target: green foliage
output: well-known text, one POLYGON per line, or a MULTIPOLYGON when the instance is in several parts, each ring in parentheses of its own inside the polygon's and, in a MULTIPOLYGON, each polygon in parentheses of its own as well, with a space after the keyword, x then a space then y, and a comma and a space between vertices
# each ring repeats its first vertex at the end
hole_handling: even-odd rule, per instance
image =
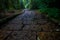
POLYGON ((20 0, 0 0, 0 11, 1 9, 6 10, 7 9, 8 10, 19 9, 23 8, 23 2, 20 0))
POLYGON ((59 16, 60 18, 59 14, 60 16, 60 8, 58 7, 60 7, 58 3, 60 3, 59 0, 32 0, 32 8, 37 9, 37 7, 40 11, 40 12, 44 13, 48 13, 48 16, 51 18, 53 18, 57 20, 60 20, 59 16))
POLYGON ((54 8, 49 8, 47 11, 49 16, 54 17, 56 17, 58 14, 58 9, 54 8))
POLYGON ((0 10, 6 10, 7 8, 7 10, 20 9, 26 8, 33 9, 39 9, 40 11, 40 12, 44 13, 48 13, 48 16, 55 19, 60 20, 59 16, 60 18, 60 9, 59 2, 60 4, 59 0, 0 0, 0 10))

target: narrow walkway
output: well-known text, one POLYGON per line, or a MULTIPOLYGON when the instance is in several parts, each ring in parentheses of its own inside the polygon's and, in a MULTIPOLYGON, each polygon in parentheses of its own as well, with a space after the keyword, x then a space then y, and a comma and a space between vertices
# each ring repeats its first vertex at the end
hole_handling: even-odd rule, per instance
POLYGON ((37 36, 37 32, 41 31, 42 30, 40 26, 42 24, 44 24, 48 21, 45 19, 41 19, 44 17, 40 15, 35 15, 37 14, 33 11, 30 11, 26 9, 25 11, 24 9, 24 13, 18 16, 12 20, 8 22, 8 23, 4 25, 4 28, 0 29, 0 33, 1 31, 0 35, 3 35, 1 36, 0 36, 0 40, 36 40, 37 36))

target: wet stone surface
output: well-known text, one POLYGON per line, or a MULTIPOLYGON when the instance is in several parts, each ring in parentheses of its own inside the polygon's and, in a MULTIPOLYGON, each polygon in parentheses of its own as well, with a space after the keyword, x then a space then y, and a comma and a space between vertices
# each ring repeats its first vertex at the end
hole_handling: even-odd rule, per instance
POLYGON ((13 31, 13 33, 6 39, 9 40, 36 40, 36 32, 30 31, 13 31))
MULTIPOLYGON (((41 24, 46 24, 47 23, 47 19, 44 18, 43 20, 43 17, 40 15, 35 15, 37 14, 33 11, 31 11, 27 10, 26 12, 26 9, 23 13, 23 14, 20 15, 15 18, 7 23, 8 24, 5 24, 4 28, 0 29, 1 31, 5 31, 3 30, 8 31, 12 31, 12 32, 8 37, 7 36, 5 40, 36 40, 37 35, 36 37, 37 34, 35 33, 38 32, 42 30, 41 28, 42 28, 41 24), (41 27, 40 28, 40 26, 41 26, 41 27)), ((2 34, 3 36, 3 33, 2 34)), ((6 35, 6 34, 5 33, 5 35, 6 35)), ((2 39, 3 39, 3 38, 2 37, 2 39)))

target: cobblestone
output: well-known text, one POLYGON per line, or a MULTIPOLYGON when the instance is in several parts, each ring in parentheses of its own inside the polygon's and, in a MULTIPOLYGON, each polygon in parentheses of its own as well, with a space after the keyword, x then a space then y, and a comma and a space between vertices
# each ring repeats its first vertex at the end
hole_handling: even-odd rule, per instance
POLYGON ((36 32, 26 31, 13 31, 13 33, 6 39, 9 40, 34 40, 32 39, 36 40, 36 32))
MULTIPOLYGON (((34 11, 29 11, 29 10, 26 11, 22 14, 13 19, 14 19, 8 22, 4 27, 4 28, 0 29, 2 31, 6 30, 6 31, 12 31, 12 33, 7 37, 6 40, 36 40, 36 37, 38 37, 36 36, 37 35, 36 32, 41 31, 41 28, 40 25, 41 23, 43 24, 43 23, 46 23, 48 21, 41 19, 38 20, 39 17, 41 18, 41 16, 38 16, 35 18, 36 15, 34 11), (35 18, 35 19, 34 18, 35 18), (41 20, 41 21, 40 20, 41 20)), ((5 36, 6 34, 4 34, 5 36)), ((0 37, 1 38, 1 36, 0 37)), ((2 35, 3 35, 3 34, 2 35)), ((3 38, 2 38, 3 39, 3 38)), ((0 39, 1 40, 1 39, 0 39)))

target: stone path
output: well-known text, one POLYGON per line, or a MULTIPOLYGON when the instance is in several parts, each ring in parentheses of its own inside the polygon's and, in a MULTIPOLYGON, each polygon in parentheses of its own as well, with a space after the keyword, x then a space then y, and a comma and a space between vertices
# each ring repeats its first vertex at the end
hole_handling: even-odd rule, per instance
POLYGON ((42 30, 40 26, 41 24, 45 24, 47 22, 46 19, 43 19, 44 16, 41 16, 41 15, 36 15, 36 13, 34 11, 30 11, 26 9, 26 10, 23 11, 23 14, 22 14, 13 19, 14 19, 8 22, 7 24, 4 25, 4 28, 0 29, 1 31, 0 35, 4 35, 0 37, 0 40, 37 40, 37 32, 38 32, 42 30), (2 31, 4 31, 3 33, 2 31), (7 35, 5 36, 5 35, 7 35), (41 20, 41 21, 40 20, 41 20), (5 34, 6 33, 6 34, 5 34), (2 37, 2 38, 1 38, 2 37))

